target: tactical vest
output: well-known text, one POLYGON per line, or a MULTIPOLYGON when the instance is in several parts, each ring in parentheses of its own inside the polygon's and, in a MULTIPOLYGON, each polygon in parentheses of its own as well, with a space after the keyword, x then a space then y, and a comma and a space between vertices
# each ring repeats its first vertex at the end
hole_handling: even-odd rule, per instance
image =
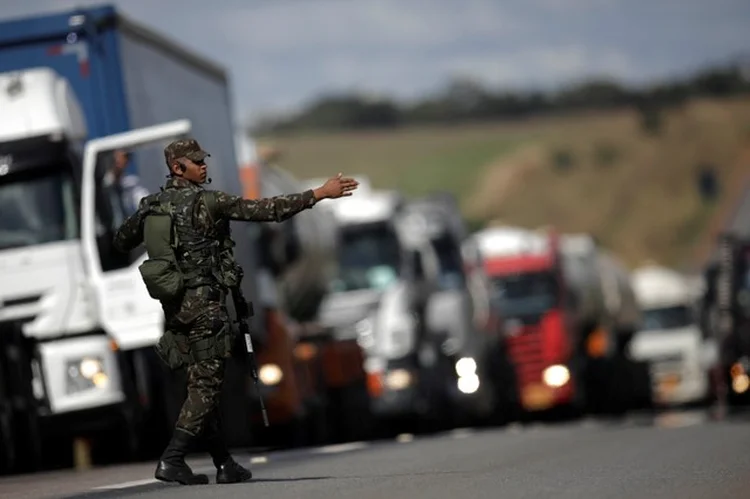
POLYGON ((185 288, 192 288, 207 285, 223 284, 216 274, 220 271, 220 252, 223 238, 218 232, 217 228, 210 224, 202 230, 194 225, 193 220, 196 202, 203 191, 194 191, 186 189, 168 189, 159 194, 157 202, 172 214, 172 242, 178 267, 183 275, 185 288))
MULTIPOLYGON (((234 245, 231 236, 228 220, 207 221, 202 224, 195 224, 197 203, 202 199, 207 203, 209 213, 215 212, 212 205, 214 198, 201 190, 179 189, 168 189, 147 198, 144 218, 150 215, 168 215, 171 221, 169 238, 173 253, 166 257, 149 258, 141 267, 141 273, 151 296, 165 303, 179 300, 185 289, 203 286, 219 287, 225 289, 239 286, 242 278, 242 268, 235 262, 232 249, 234 245)), ((231 354, 232 338, 230 329, 226 325, 213 335, 190 342, 185 336, 166 329, 155 349, 163 361, 173 369, 204 360, 227 357, 231 354)))
POLYGON ((238 286, 242 278, 242 270, 234 259, 232 249, 235 243, 231 240, 228 220, 208 221, 201 226, 195 223, 197 203, 202 198, 208 204, 209 212, 212 212, 213 196, 206 196, 205 191, 185 189, 167 189, 159 193, 148 197, 146 201, 145 217, 152 215, 168 215, 171 220, 170 244, 173 250, 173 262, 162 259, 152 259, 144 264, 147 269, 141 271, 151 296, 162 301, 174 297, 176 288, 188 289, 203 286, 215 286, 226 288, 238 286))

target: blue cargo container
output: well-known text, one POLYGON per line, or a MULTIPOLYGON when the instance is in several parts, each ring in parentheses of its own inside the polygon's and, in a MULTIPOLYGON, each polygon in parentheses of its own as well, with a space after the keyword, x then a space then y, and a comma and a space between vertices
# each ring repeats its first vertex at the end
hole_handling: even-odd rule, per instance
MULTIPOLYGON (((212 187, 237 195, 242 194, 234 147, 233 123, 227 75, 222 68, 184 49, 156 33, 125 18, 110 5, 0 22, 0 73, 37 68, 50 68, 67 80, 80 102, 87 126, 88 140, 130 130, 182 119, 191 120, 192 134, 211 155, 209 165, 212 187)), ((168 400, 172 390, 157 381, 163 376, 153 364, 150 346, 136 351, 118 351, 123 381, 130 393, 130 399, 118 416, 140 419, 140 428, 150 425, 158 431, 145 437, 158 447, 168 439, 169 424, 164 425, 163 410, 173 421, 179 408, 168 400), (160 389, 143 394, 140 387, 155 381, 160 389), (145 413, 132 405, 150 405, 145 413)), ((0 423, 11 422, 11 431, 4 435, 0 427, 0 470, 13 468, 7 462, 14 452, 27 451, 40 458, 38 419, 40 412, 49 411, 49 402, 31 395, 30 373, 13 386, 4 383, 0 372, 0 423), (12 408, 4 402, 16 396, 25 397, 29 405, 5 418, 12 408)), ((233 443, 250 443, 247 422, 252 400, 245 391, 243 367, 237 362, 228 366, 227 381, 236 388, 224 401, 233 405, 226 420, 227 432, 233 443), (233 376, 244 382, 230 383, 233 376)), ((161 151, 153 149, 137 154, 130 167, 149 191, 154 193, 163 184, 167 172, 161 151)), ((244 292, 250 300, 256 295, 253 279, 255 232, 251 224, 232 224, 237 244, 235 252, 247 275, 243 283, 244 292)), ((112 414, 97 415, 89 411, 85 416, 75 413, 56 429, 69 430, 80 423, 105 426, 112 414)), ((4 324, 0 324, 0 353, 29 342, 16 334, 21 326, 12 324, 13 334, 5 334, 4 324), (9 338, 18 338, 18 344, 11 344, 9 338)), ((18 364, 26 373, 34 353, 30 348, 27 361, 18 364)), ((76 283, 70 283, 71 294, 75 292, 76 283)), ((55 338, 40 339, 50 344, 55 338)), ((254 317, 257 326, 263 317, 254 317)))
MULTIPOLYGON (((86 118, 90 139, 178 119, 191 119, 194 134, 211 156, 213 186, 234 194, 241 194, 233 141, 233 123, 227 74, 221 67, 189 52, 154 32, 127 19, 110 6, 73 10, 58 14, 0 22, 0 72, 48 66, 68 80, 80 101, 86 118)), ((146 186, 153 191, 164 182, 163 160, 158 164, 143 166, 138 173, 146 186)))

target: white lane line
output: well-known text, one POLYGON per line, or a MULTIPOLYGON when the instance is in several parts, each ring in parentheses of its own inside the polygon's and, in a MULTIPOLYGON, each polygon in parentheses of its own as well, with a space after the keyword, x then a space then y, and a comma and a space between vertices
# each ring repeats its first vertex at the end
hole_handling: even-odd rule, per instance
POLYGON ((409 433, 402 433, 404 434, 400 434, 396 437, 396 441, 400 443, 405 443, 410 442, 414 440, 414 435, 409 433))
MULTIPOLYGON (((112 484, 105 485, 92 488, 91 490, 113 490, 131 488, 160 482, 154 478, 149 478, 147 479, 135 480, 112 484)), ((259 465, 268 463, 268 456, 253 456, 250 460, 251 464, 259 465)), ((216 470, 213 466, 197 467, 193 469, 194 473, 201 473, 208 474, 216 470)))
POLYGON ((147 479, 137 480, 101 486, 93 488, 92 490, 122 489, 155 483, 159 480, 153 478, 147 479))
POLYGON ((311 453, 320 454, 329 454, 345 452, 356 450, 367 447, 369 444, 366 442, 353 442, 349 443, 341 444, 337 444, 321 447, 316 449, 312 449, 311 453))
POLYGON ((658 415, 654 421, 656 427, 664 429, 679 428, 698 425, 703 423, 707 420, 707 416, 702 413, 665 413, 667 414, 658 415))
POLYGON ((451 437, 455 439, 465 438, 470 436, 474 434, 474 431, 470 429, 466 428, 458 428, 460 429, 455 429, 450 432, 451 437))
POLYGON ((521 433, 523 432, 524 428, 522 424, 517 422, 514 422, 507 425, 506 430, 507 432, 516 434, 521 433))
POLYGON ((595 428, 601 428, 602 426, 601 422, 596 420, 595 418, 589 417, 584 417, 580 422, 580 427, 588 429, 595 428))

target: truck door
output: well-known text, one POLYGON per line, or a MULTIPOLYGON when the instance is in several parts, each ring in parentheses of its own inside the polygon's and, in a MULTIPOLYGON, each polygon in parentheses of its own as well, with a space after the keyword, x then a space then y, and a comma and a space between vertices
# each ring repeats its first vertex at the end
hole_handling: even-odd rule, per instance
MULTIPOLYGON (((114 188, 109 164, 108 159, 114 157, 116 152, 127 151, 129 160, 152 165, 156 155, 161 152, 166 144, 189 133, 192 127, 189 120, 181 120, 107 136, 89 141, 84 152, 81 185, 81 234, 84 263, 87 273, 88 284, 100 323, 104 330, 125 350, 153 345, 157 342, 163 331, 163 313, 160 303, 149 296, 137 267, 148 257, 142 248, 129 255, 118 254, 111 246, 112 236, 124 217, 129 216, 127 205, 133 205, 132 199, 127 198, 128 203, 118 201, 123 191, 114 188)), ((127 195, 132 197, 132 187, 127 195)))

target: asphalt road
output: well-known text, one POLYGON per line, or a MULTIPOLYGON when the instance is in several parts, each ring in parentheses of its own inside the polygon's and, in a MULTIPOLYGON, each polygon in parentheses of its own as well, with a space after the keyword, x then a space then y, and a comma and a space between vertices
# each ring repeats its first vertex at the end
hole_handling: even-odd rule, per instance
MULTIPOLYGON (((747 418, 712 421, 699 411, 650 417, 636 417, 615 424, 593 421, 484 430, 458 430, 441 435, 401 438, 390 442, 357 443, 257 456, 236 454, 241 463, 252 466, 256 480, 246 484, 183 487, 153 481, 153 463, 114 467, 76 473, 71 471, 0 478, 0 498, 77 497, 103 498, 126 497, 232 498, 237 497, 310 498, 493 498, 534 498, 547 497, 579 499, 660 498, 701 499, 750 497, 750 422, 747 418)), ((209 472, 213 483, 213 471, 209 461, 204 457, 189 460, 195 471, 209 472)))

